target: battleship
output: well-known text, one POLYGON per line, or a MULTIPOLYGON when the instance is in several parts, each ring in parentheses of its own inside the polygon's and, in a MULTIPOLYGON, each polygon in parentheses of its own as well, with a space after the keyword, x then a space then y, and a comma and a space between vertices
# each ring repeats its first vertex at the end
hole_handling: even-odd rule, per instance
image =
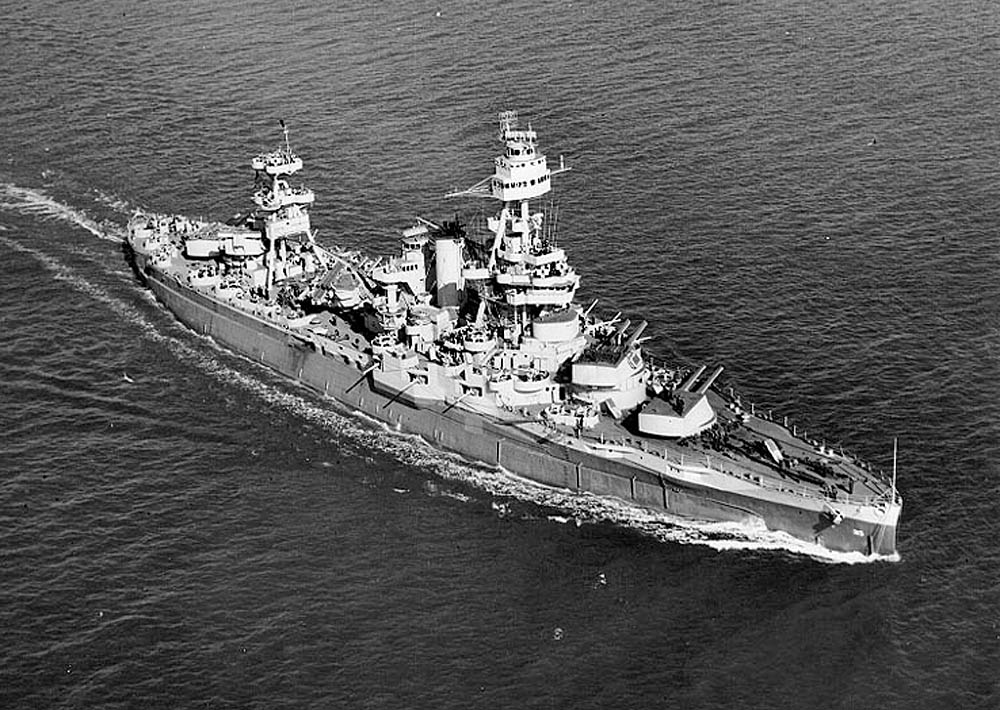
POLYGON ((499 205, 473 228, 459 221, 418 219, 401 233, 399 254, 376 257, 318 242, 309 217, 314 191, 289 182, 305 166, 291 146, 286 125, 278 148, 253 157, 252 205, 239 218, 218 222, 139 212, 130 220, 125 247, 137 275, 186 326, 354 411, 468 459, 544 485, 586 495, 609 496, 639 507, 694 520, 732 523, 784 533, 827 549, 876 556, 893 555, 902 500, 896 488, 895 463, 890 477, 854 455, 809 438, 786 419, 761 410, 718 382, 723 368, 673 366, 644 350, 646 322, 600 315, 575 300, 581 278, 556 238, 556 221, 532 206, 551 191, 551 180, 570 168, 550 166, 529 123, 521 128, 515 111, 499 113, 501 153, 493 159, 493 172, 478 183, 448 196, 485 198, 499 205))

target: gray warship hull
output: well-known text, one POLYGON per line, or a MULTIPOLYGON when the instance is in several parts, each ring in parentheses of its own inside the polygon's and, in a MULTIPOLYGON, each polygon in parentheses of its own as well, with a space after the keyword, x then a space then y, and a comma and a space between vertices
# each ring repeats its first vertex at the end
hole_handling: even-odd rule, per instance
POLYGON ((403 392, 377 391, 366 362, 353 347, 329 348, 189 287, 146 263, 145 257, 126 246, 130 260, 140 278, 180 321, 197 333, 207 335, 226 348, 259 363, 347 407, 363 413, 399 431, 418 435, 434 446, 550 487, 616 498, 637 506, 697 520, 733 522, 780 531, 835 551, 888 555, 895 553, 896 525, 866 514, 834 521, 822 502, 810 499, 790 500, 788 496, 764 488, 753 492, 724 490, 666 472, 651 471, 627 461, 589 453, 548 437, 441 402, 413 401, 403 392))

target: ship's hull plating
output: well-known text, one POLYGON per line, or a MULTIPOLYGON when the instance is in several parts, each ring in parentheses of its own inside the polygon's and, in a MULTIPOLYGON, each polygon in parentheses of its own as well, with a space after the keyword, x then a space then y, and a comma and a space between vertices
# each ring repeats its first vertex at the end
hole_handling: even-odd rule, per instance
POLYGON ((143 269, 142 258, 135 255, 137 273, 178 319, 193 330, 209 336, 230 349, 403 432, 417 434, 433 444, 540 483, 564 489, 611 496, 648 508, 695 519, 747 523, 782 531, 833 550, 883 554, 895 552, 895 525, 846 518, 835 525, 824 511, 675 480, 617 460, 589 454, 447 405, 415 406, 404 399, 374 391, 358 365, 343 353, 321 352, 267 322, 202 295, 153 270, 143 269))

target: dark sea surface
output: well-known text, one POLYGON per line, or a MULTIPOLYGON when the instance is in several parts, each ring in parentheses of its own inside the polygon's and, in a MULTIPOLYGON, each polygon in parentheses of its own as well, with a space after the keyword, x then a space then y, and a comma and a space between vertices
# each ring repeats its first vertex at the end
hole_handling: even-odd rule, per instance
POLYGON ((1000 10, 986 2, 468 2, 214 2, 6 2, 0 56, 0 630, 0 708, 998 708, 1000 695, 1000 10), (531 122, 552 162, 562 153, 573 170, 553 180, 561 242, 582 274, 581 301, 600 296, 599 310, 650 320, 650 351, 686 363, 726 363, 727 383, 820 436, 892 469, 892 439, 899 440, 898 481, 904 500, 897 558, 860 563, 766 533, 670 520, 590 497, 578 499, 460 461, 358 418, 187 331, 136 281, 121 251, 124 224, 135 208, 225 219, 249 204, 250 156, 275 144, 284 118, 318 199, 312 218, 321 242, 390 253, 413 216, 473 215, 484 205, 441 197, 492 172, 496 111, 510 108, 531 122))

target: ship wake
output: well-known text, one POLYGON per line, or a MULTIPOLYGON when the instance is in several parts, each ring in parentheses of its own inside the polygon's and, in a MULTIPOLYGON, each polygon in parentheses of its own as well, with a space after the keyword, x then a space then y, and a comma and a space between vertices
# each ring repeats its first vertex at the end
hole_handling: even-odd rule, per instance
POLYGON ((43 191, 22 187, 10 183, 0 186, 0 209, 6 209, 16 213, 33 216, 44 221, 57 221, 73 225, 82 229, 101 240, 120 243, 124 240, 125 233, 121 227, 108 221, 99 221, 87 214, 84 210, 72 207, 57 200, 43 191))

